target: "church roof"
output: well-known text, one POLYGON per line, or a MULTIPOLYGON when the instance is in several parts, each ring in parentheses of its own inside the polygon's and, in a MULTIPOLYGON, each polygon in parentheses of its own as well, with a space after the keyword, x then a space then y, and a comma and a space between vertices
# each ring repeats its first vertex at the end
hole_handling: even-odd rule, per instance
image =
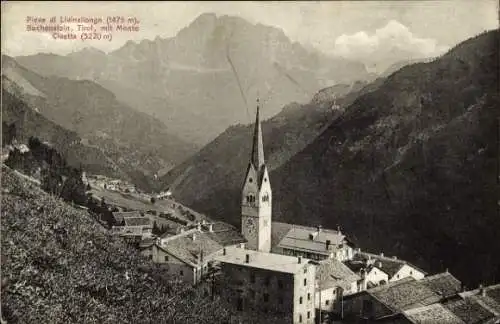
POLYGON ((257 106, 256 119, 254 128, 253 141, 252 148, 251 161, 256 170, 259 171, 261 170, 265 163, 264 156, 262 129, 260 121, 260 108, 258 104, 257 106))

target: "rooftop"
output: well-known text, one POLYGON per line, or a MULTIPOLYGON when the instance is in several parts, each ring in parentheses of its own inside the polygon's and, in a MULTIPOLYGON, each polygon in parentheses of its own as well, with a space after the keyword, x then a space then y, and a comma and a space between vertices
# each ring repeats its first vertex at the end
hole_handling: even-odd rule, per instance
POLYGON ((340 287, 344 289, 350 289, 352 282, 355 282, 361 279, 358 275, 353 272, 345 265, 341 262, 335 259, 328 259, 319 262, 319 265, 316 269, 316 278, 319 282, 320 289, 325 289, 335 287, 340 287))
POLYGON ((193 229, 161 240, 162 244, 156 245, 161 249, 170 254, 191 265, 195 266, 203 262, 203 258, 222 250, 222 246, 211 238, 207 234, 196 229, 193 229))
POLYGON ((142 215, 140 211, 131 211, 127 212, 114 212, 112 213, 113 217, 117 223, 121 223, 126 217, 143 217, 143 213, 142 215))
POLYGON ((327 229, 282 223, 273 222, 273 233, 275 225, 277 227, 276 231, 280 233, 274 233, 274 239, 279 240, 276 245, 281 248, 288 248, 311 252, 326 254, 328 254, 332 252, 325 247, 328 240, 330 244, 330 248, 334 248, 346 243, 345 237, 341 232, 327 229))
POLYGON ((413 277, 406 277, 406 278, 367 290, 367 293, 371 295, 392 310, 396 312, 400 311, 428 305, 439 302, 441 297, 420 281, 416 281, 413 277))
POLYGON ((225 263, 234 264, 243 266, 263 269, 278 272, 289 273, 293 274, 304 268, 304 267, 309 261, 308 259, 302 258, 300 263, 298 262, 299 258, 277 254, 256 251, 235 247, 228 247, 226 251, 225 255, 216 256, 216 260, 225 263), (246 255, 249 255, 249 262, 246 264, 246 255))
POLYGON ((152 223, 150 219, 147 217, 124 217, 123 220, 125 224, 125 226, 151 226, 152 228, 152 223))
POLYGON ((433 304, 431 305, 425 306, 405 311, 404 313, 409 319, 415 323, 435 323, 458 324, 465 324, 465 322, 440 304, 433 304))
POLYGON ((494 317, 494 314, 485 308, 479 303, 469 298, 464 299, 460 298, 460 299, 447 302, 443 304, 443 306, 467 323, 481 323, 494 317))
POLYGON ((496 316, 500 316, 500 284, 496 284, 482 288, 480 288, 473 290, 464 292, 459 294, 463 299, 469 299, 478 303, 496 316))
POLYGON ((212 225, 212 232, 209 232, 209 225, 202 225, 202 228, 210 238, 217 242, 223 246, 235 245, 241 243, 245 243, 246 240, 241 234, 238 230, 231 225, 223 222, 213 222, 212 225))
POLYGON ((425 272, 414 265, 404 260, 398 259, 395 257, 388 257, 381 255, 374 254, 365 252, 358 252, 353 259, 354 261, 363 262, 365 263, 370 261, 375 263, 379 262, 380 266, 376 265, 380 269, 389 275, 391 279, 405 264, 425 274, 425 272))
POLYGON ((451 273, 447 272, 443 272, 435 275, 424 277, 420 282, 428 287, 440 296, 446 298, 450 297, 457 294, 461 291, 461 287, 462 285, 460 281, 454 277, 451 273))

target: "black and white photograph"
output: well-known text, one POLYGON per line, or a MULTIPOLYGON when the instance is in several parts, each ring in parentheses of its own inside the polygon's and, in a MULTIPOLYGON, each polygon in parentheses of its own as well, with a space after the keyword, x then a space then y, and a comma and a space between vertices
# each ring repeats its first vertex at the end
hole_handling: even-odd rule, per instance
POLYGON ((499 2, 495 0, 380 1, 1 1, 1 251, 0 324, 283 324, 500 324, 500 73, 499 2))

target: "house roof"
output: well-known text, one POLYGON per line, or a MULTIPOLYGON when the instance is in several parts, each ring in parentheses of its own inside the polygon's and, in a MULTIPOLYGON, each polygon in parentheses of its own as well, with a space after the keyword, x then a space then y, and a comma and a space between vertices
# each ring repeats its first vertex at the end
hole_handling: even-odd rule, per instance
POLYGON ((430 305, 416 308, 405 311, 404 314, 411 320, 416 323, 420 323, 424 324, 431 323, 462 324, 466 324, 463 320, 450 311, 442 305, 438 303, 430 305))
POLYGON ((143 216, 140 211, 130 211, 128 212, 113 212, 112 215, 116 222, 121 222, 127 217, 143 217, 143 216))
POLYGON ((435 275, 424 277, 420 282, 428 287, 433 291, 442 297, 447 298, 455 295, 460 292, 461 288, 461 282, 457 279, 449 272, 443 272, 435 275))
POLYGON ((462 298, 466 299, 470 299, 478 303, 496 316, 500 317, 500 284, 496 284, 498 285, 494 285, 469 291, 464 292, 459 294, 462 298))
POLYGON ((184 262, 193 266, 196 266, 203 262, 202 258, 206 257, 223 249, 222 245, 221 245, 205 233, 195 229, 178 234, 177 235, 162 239, 162 243, 156 245, 159 248, 172 255, 184 262))
POLYGON ((419 281, 417 281, 412 277, 407 277, 400 280, 383 285, 367 290, 369 294, 395 312, 428 305, 439 302, 441 298, 440 296, 419 281))
POLYGON ((343 244, 347 244, 345 237, 341 232, 327 229, 322 229, 318 231, 318 228, 299 225, 288 224, 282 223, 280 224, 272 223, 273 229, 277 225, 279 233, 275 233, 274 238, 282 237, 276 245, 281 248, 286 248, 324 254, 329 254, 333 251, 326 249, 326 242, 330 240, 330 249, 334 249, 343 244))
POLYGON ((247 241, 236 228, 229 224, 222 222, 216 222, 212 224, 212 232, 208 232, 209 225, 202 225, 202 227, 205 232, 209 237, 223 246, 227 246, 234 245, 241 243, 245 243, 247 241))
POLYGON ((225 255, 220 255, 215 258, 218 261, 224 263, 234 264, 247 267, 263 269, 278 272, 289 273, 293 274, 304 268, 304 267, 310 260, 302 257, 301 263, 298 263, 298 258, 284 255, 250 250, 236 247, 227 247, 225 255), (246 263, 246 255, 249 255, 249 263, 246 263))
POLYGON ((123 220, 125 222, 125 226, 152 226, 152 224, 151 220, 147 217, 124 217, 123 220))
POLYGON ((443 306, 467 323, 481 323, 495 317, 493 313, 489 311, 479 303, 469 298, 464 299, 460 298, 461 299, 445 302, 443 306))
POLYGON ((386 257, 382 255, 379 255, 366 252, 357 252, 353 258, 356 261, 367 262, 370 260, 376 264, 380 264, 377 267, 389 275, 389 278, 392 278, 405 264, 425 274, 425 272, 414 265, 404 260, 398 259, 394 257, 386 257))
POLYGON ((340 287, 344 289, 350 289, 352 283, 357 281, 361 279, 358 275, 353 272, 345 265, 341 262, 335 259, 327 259, 320 262, 316 269, 316 278, 319 282, 319 287, 322 289, 326 289, 334 287, 340 287))

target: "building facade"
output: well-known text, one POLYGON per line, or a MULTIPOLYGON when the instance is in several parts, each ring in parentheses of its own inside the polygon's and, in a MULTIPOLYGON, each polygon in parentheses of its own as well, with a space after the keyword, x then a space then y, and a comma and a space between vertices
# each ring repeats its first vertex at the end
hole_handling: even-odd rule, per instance
POLYGON ((315 266, 306 259, 301 257, 293 257, 233 247, 225 249, 222 255, 215 258, 221 269, 220 293, 237 311, 245 311, 278 314, 284 318, 284 323, 314 323, 315 317, 315 266))

